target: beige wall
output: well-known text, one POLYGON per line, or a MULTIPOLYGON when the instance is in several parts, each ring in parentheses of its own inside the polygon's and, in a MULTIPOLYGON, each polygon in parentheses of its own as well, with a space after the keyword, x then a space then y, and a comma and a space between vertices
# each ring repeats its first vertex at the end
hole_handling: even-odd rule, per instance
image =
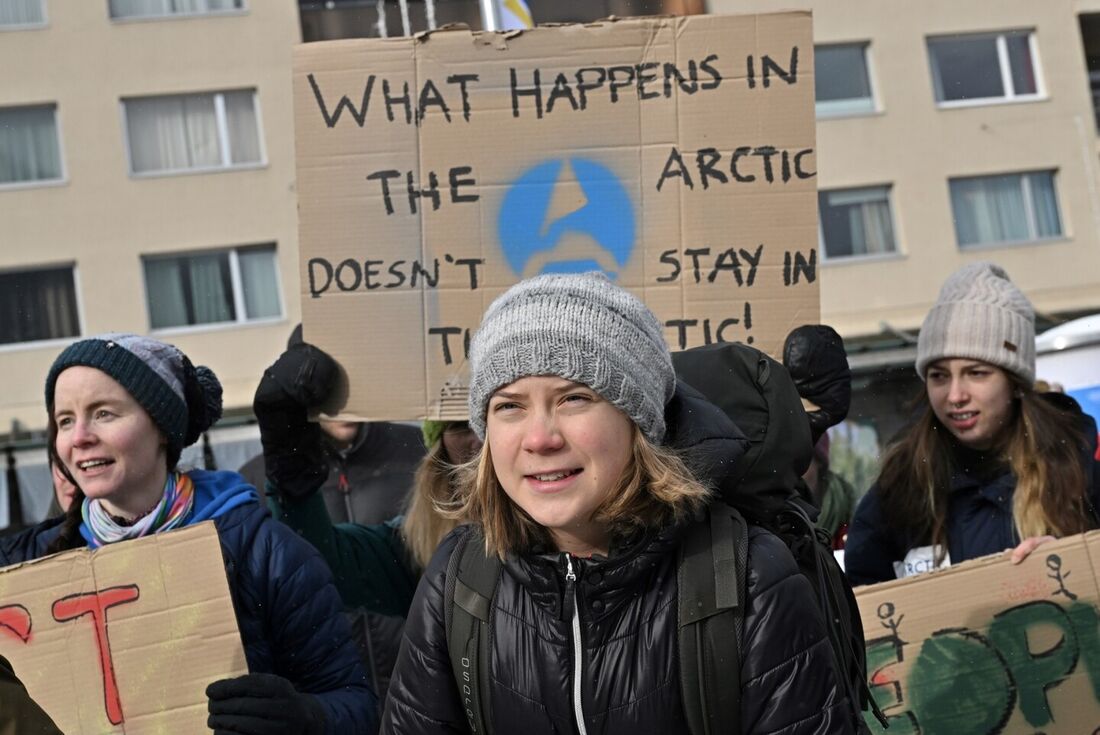
MULTIPOLYGON (((274 358, 299 313, 290 66, 291 46, 299 40, 298 12, 294 0, 251 0, 245 13, 217 17, 111 22, 104 0, 46 0, 49 24, 43 29, 0 32, 0 105, 56 102, 66 181, 60 185, 0 190, 0 269, 75 261, 84 335, 111 330, 149 331, 139 255, 276 241, 286 318, 271 324, 200 329, 163 335, 221 376, 229 408, 247 407, 261 369, 274 358), (256 87, 267 164, 254 170, 142 178, 129 176, 119 98, 139 95, 241 88, 256 87)), ((824 188, 890 183, 899 255, 887 259, 828 263, 821 268, 822 318, 850 337, 877 333, 883 320, 904 329, 917 327, 944 278, 962 263, 983 257, 1002 263, 1044 312, 1100 308, 1100 158, 1076 13, 1100 10, 1100 0, 960 2, 953 0, 787 0, 782 7, 814 9, 817 42, 869 41, 871 70, 879 114, 818 121, 819 185, 824 188), (1046 100, 941 111, 934 103, 925 40, 930 34, 1036 28, 1046 100), (1059 241, 959 253, 952 224, 947 179, 952 176, 1057 168, 1057 189, 1065 237, 1059 241)), ((34 346, 0 346, 0 434, 6 433, 13 417, 32 429, 43 427, 42 377, 64 342, 34 346)), ((710 0, 710 12, 761 12, 778 8, 772 0, 710 0)))
MULTIPOLYGON (((819 188, 824 189, 892 183, 892 203, 899 254, 885 259, 830 262, 821 269, 822 321, 833 324, 846 338, 877 333, 883 320, 898 329, 918 328, 945 277, 966 262, 985 258, 1000 263, 1031 297, 1038 310, 1049 313, 1100 307, 1100 158, 1077 14, 1100 9, 1100 2, 1009 0, 966 2, 948 0, 788 0, 781 7, 814 10, 815 43, 869 41, 870 70, 880 112, 869 116, 818 120, 819 188), (1046 100, 945 110, 936 108, 925 40, 929 35, 1035 28, 1046 100), (949 177, 1030 170, 1057 169, 1056 186, 1065 237, 1055 241, 960 252, 956 244, 947 181, 949 177)), ((709 0, 710 13, 769 12, 781 6, 769 0, 709 0)))
MULTIPOLYGON (((295 0, 248 0, 246 12, 233 15, 115 22, 108 19, 107 0, 47 0, 48 25, 40 29, 0 32, 0 105, 56 102, 66 181, 59 185, 0 190, 0 269, 75 261, 84 336, 109 331, 149 332, 140 254, 276 242, 285 318, 262 325, 200 328, 166 333, 163 338, 179 345, 195 362, 210 365, 224 382, 226 407, 247 407, 261 371, 276 356, 299 312, 290 61, 292 45, 301 39, 295 0), (256 88, 266 165, 249 170, 139 178, 129 175, 119 98, 140 95, 232 89, 256 88)), ((36 346, 0 346, 0 435, 7 432, 14 417, 31 429, 45 426, 41 384, 48 367, 66 341, 36 346)))

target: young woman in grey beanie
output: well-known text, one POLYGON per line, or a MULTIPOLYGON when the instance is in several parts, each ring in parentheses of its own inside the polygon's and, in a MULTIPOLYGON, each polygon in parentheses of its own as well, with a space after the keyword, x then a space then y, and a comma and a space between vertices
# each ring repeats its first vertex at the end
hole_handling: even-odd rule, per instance
POLYGON ((213 372, 192 362, 174 346, 133 334, 109 334, 72 343, 55 361, 47 376, 48 448, 52 462, 76 489, 64 517, 53 519, 0 545, 0 566, 74 548, 98 548, 211 520, 217 529, 250 675, 213 682, 207 688, 210 728, 216 733, 275 735, 292 732, 307 735, 370 732, 376 723, 375 697, 363 674, 330 572, 316 551, 260 508, 257 491, 236 473, 177 468, 182 449, 194 443, 221 415, 221 387, 213 372))
POLYGON ((887 448, 878 480, 859 505, 849 530, 845 556, 846 571, 854 584, 867 584, 908 576, 941 566, 1012 549, 1012 560, 1018 564, 1043 541, 1097 528, 1100 503, 1100 468, 1095 461, 1096 425, 1072 400, 1059 394, 1040 394, 1035 391, 1034 311, 1029 301, 997 264, 979 262, 967 265, 948 278, 920 330, 916 368, 924 383, 918 418, 887 448))
MULTIPOLYGON (((491 304, 470 346, 469 424, 485 442, 478 457, 465 466, 459 501, 449 511, 463 524, 444 539, 421 578, 407 620, 404 639, 387 698, 381 731, 389 734, 478 732, 544 734, 641 735, 687 731, 684 697, 701 698, 699 690, 680 691, 679 658, 678 554, 689 527, 705 514, 716 477, 740 457, 743 439, 721 411, 699 397, 688 407, 685 388, 678 388, 660 322, 635 296, 594 274, 541 276, 517 284, 491 304), (484 608, 489 632, 479 638, 487 676, 452 668, 452 646, 464 646, 462 638, 447 639, 457 605, 478 607, 458 573, 470 547, 499 564, 491 574, 496 589, 484 608), (691 467, 708 467, 715 477, 695 476, 670 442, 689 433, 714 451, 705 462, 691 461, 691 467)), ((853 733, 850 708, 833 672, 830 647, 809 586, 783 543, 760 528, 749 527, 741 652, 739 721, 720 721, 715 732, 853 733)), ((694 447, 677 441, 684 453, 694 447)))

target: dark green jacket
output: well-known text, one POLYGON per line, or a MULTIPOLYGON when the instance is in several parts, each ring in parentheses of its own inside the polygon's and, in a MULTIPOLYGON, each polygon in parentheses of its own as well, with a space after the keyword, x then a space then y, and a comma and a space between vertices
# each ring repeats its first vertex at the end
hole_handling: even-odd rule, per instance
POLYGON ((344 605, 349 608, 363 608, 372 613, 403 617, 407 615, 421 571, 415 568, 400 536, 401 516, 377 525, 333 524, 320 494, 314 494, 302 500, 282 500, 269 488, 268 503, 274 517, 294 530, 320 552, 332 571, 344 605))

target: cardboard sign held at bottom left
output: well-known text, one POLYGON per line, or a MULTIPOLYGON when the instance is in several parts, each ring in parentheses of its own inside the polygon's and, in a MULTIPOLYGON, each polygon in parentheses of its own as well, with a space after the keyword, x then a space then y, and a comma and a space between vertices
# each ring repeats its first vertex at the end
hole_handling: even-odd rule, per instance
POLYGON ((1100 734, 1100 547, 1100 530, 1043 544, 1017 567, 1003 554, 968 561, 946 569, 857 589, 856 596, 864 626, 870 692, 888 719, 888 731, 869 715, 865 716, 872 733, 895 735, 1096 735, 1100 734))
POLYGON ((34 699, 67 735, 99 733, 206 733, 207 701, 204 688, 214 680, 248 673, 234 613, 216 529, 210 522, 160 535, 103 548, 97 551, 76 550, 0 570, 0 652, 8 659, 34 699))

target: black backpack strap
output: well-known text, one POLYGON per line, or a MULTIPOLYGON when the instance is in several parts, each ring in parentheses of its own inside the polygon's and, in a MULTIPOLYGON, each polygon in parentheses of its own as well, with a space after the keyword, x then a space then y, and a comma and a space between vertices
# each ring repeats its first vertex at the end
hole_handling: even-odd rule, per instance
POLYGON ((708 520, 694 522, 687 532, 681 546, 678 570, 678 629, 681 694, 689 732, 693 735, 735 734, 740 732, 740 712, 742 641, 746 596, 748 531, 746 522, 734 508, 716 503, 708 511, 708 520))
POLYGON ((479 532, 472 530, 461 539, 451 555, 448 566, 445 590, 445 626, 451 663, 461 701, 473 735, 491 734, 489 699, 489 668, 490 642, 489 625, 492 601, 502 568, 500 558, 486 556, 483 538, 479 532))
POLYGON ((867 679, 865 641, 859 609, 851 586, 832 553, 828 533, 815 527, 812 520, 798 504, 793 504, 779 514, 780 536, 788 545, 801 570, 813 587, 829 640, 839 687, 848 698, 855 729, 861 735, 870 731, 862 713, 868 707, 884 728, 889 727, 885 716, 872 696, 867 679))

